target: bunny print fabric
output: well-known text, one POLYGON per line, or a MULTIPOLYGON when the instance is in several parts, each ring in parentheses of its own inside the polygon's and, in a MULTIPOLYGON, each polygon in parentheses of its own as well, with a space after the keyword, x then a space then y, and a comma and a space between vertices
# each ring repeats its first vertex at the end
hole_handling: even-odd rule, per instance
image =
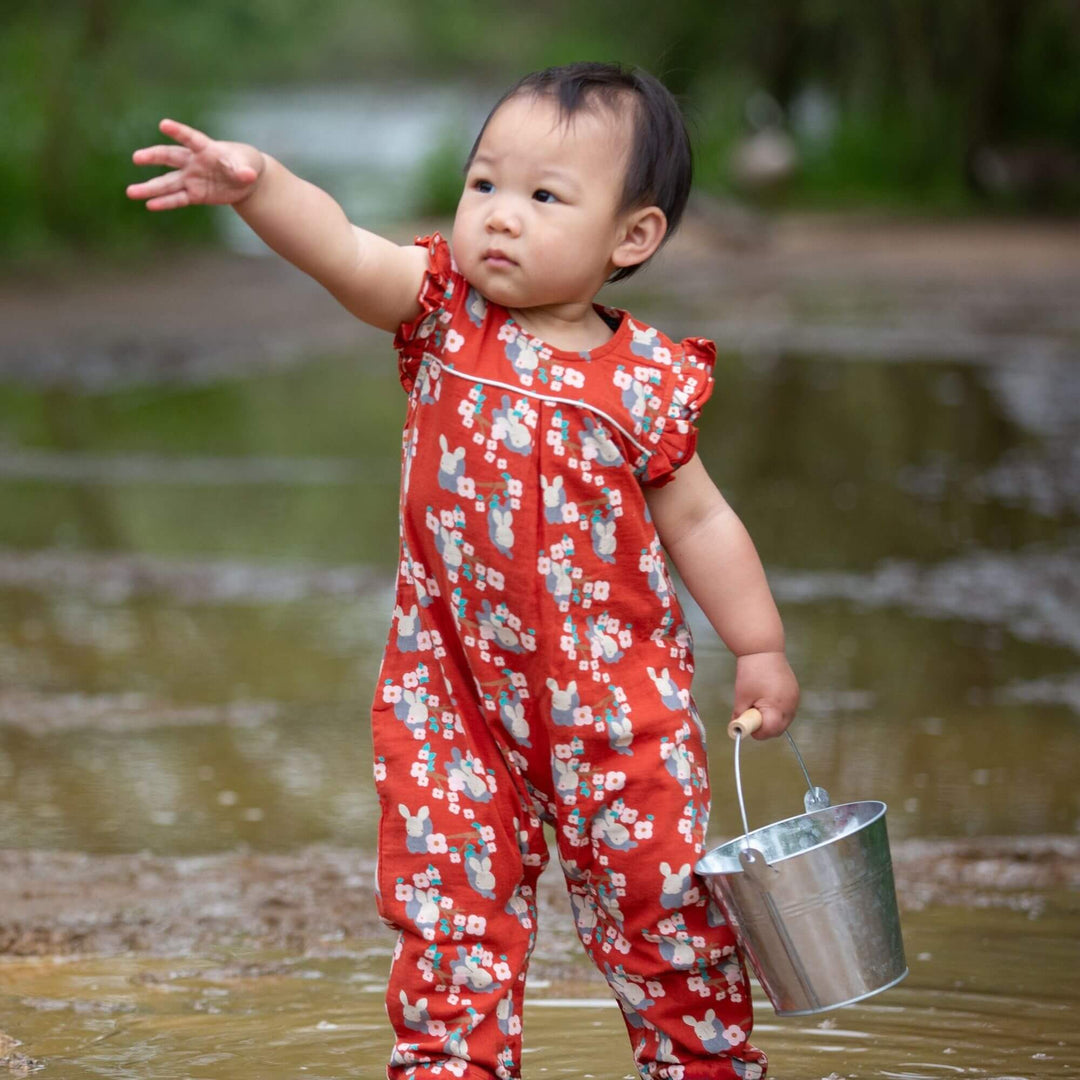
POLYGON ((443 238, 419 238, 430 254, 419 315, 396 335, 401 380, 408 394, 400 505, 401 544, 393 623, 379 673, 372 715, 380 819, 377 881, 381 917, 398 931, 386 1005, 397 1035, 388 1077, 520 1077, 523 983, 536 932, 535 887, 549 857, 543 824, 552 826, 580 938, 619 1000, 642 1078, 762 1077, 766 1058, 750 1044, 751 1006, 746 974, 730 929, 690 872, 703 850, 709 800, 703 729, 691 696, 692 643, 640 485, 668 482, 694 451, 697 413, 712 390, 713 346, 700 338, 674 343, 622 311, 596 309, 614 329, 612 340, 586 353, 566 353, 532 337, 459 275, 443 238))

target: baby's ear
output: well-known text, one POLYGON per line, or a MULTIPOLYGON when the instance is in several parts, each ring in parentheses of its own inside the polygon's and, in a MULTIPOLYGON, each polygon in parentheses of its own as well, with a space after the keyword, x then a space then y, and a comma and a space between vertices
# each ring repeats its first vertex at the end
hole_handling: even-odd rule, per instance
POLYGON ((612 253, 611 258, 612 264, 619 268, 639 265, 649 259, 659 247, 667 233, 667 217, 658 206, 647 206, 627 213, 624 219, 621 239, 612 253))

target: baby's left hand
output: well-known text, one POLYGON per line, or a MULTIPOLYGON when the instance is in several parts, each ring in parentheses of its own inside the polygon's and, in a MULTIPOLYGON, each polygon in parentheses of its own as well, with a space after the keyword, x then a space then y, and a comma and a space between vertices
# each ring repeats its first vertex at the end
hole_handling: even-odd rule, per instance
POLYGON ((752 706, 762 713, 762 723, 753 738, 760 739, 778 736, 786 730, 794 718, 799 699, 798 683, 783 651, 745 654, 737 658, 733 720, 752 706))

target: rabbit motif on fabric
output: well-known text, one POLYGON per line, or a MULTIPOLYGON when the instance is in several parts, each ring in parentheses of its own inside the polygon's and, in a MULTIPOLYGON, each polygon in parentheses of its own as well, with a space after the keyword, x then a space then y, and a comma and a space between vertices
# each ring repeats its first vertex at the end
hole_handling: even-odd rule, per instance
POLYGON ((525 967, 536 936, 535 885, 549 858, 544 823, 552 826, 579 937, 617 996, 644 1080, 753 1076, 765 1058, 748 1043, 751 998, 731 930, 695 882, 691 867, 704 851, 709 795, 703 734, 691 693, 693 645, 641 487, 672 482, 695 451, 697 415, 713 388, 714 347, 702 338, 674 341, 617 309, 595 308, 612 329, 611 340, 586 352, 563 351, 533 337, 503 308, 474 291, 457 270, 444 240, 424 237, 429 261, 417 315, 395 338, 408 405, 402 439, 401 552, 392 619, 372 710, 376 781, 381 813, 377 878, 380 915, 399 932, 385 1003, 398 1037, 390 1073, 398 1080, 519 1075, 525 967))

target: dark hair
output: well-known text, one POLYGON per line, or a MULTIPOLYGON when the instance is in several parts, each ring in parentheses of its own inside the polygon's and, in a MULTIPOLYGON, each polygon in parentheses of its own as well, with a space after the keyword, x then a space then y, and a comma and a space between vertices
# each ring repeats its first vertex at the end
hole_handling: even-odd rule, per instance
MULTIPOLYGON (((582 110, 594 108, 598 102, 615 113, 630 99, 633 109, 633 141, 618 212, 654 205, 663 210, 667 220, 665 243, 679 225, 686 204, 692 180, 692 152, 685 122, 675 98, 659 80, 640 68, 628 69, 617 63, 580 62, 564 66, 552 67, 525 76, 504 93, 488 114, 464 165, 468 171, 491 117, 507 100, 525 93, 555 98, 561 118, 568 120, 582 110)), ((626 279, 638 270, 643 263, 620 268, 609 277, 610 282, 626 279)))

